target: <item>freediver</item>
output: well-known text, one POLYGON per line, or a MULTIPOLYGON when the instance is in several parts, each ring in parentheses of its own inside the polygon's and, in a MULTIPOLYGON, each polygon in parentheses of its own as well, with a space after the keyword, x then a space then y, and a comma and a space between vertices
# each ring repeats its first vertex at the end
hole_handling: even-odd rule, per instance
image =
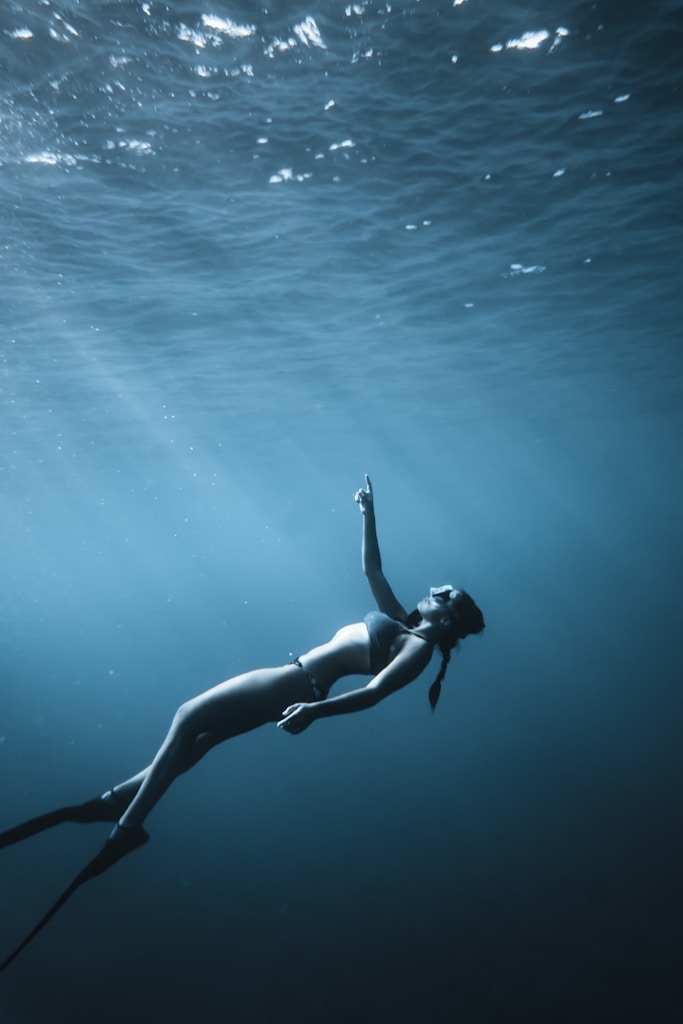
POLYGON ((343 626, 331 639, 281 667, 258 669, 233 677, 187 701, 177 710, 167 735, 150 765, 96 798, 44 814, 0 834, 0 847, 8 846, 62 822, 111 822, 115 825, 103 847, 17 949, 0 966, 2 972, 80 885, 106 870, 123 857, 150 839, 144 827, 145 819, 175 779, 195 765, 214 746, 272 721, 283 731, 298 735, 318 719, 368 709, 420 676, 438 646, 442 663, 429 691, 430 706, 435 709, 452 652, 466 636, 482 632, 485 619, 469 594, 448 584, 432 588, 410 614, 397 599, 383 573, 376 528, 373 488, 366 474, 365 485, 354 494, 363 516, 362 567, 377 607, 358 622, 343 626), (345 675, 372 675, 367 685, 330 697, 331 687, 345 675))

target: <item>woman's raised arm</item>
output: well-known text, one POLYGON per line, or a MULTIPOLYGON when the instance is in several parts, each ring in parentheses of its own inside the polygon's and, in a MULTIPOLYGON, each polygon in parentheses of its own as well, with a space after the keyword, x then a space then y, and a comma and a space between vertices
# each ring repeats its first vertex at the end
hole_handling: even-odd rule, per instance
POLYGON ((394 594, 383 573, 380 552, 377 538, 372 484, 366 473, 365 478, 366 486, 355 493, 355 500, 360 506, 363 518, 362 555, 362 567, 379 610, 396 619, 405 622, 407 618, 407 613, 394 594))

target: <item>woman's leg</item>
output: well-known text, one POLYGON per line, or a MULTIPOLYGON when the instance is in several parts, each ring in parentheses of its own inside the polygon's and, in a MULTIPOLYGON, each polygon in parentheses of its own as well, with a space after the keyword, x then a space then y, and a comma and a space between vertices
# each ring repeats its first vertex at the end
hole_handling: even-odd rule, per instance
POLYGON ((183 705, 177 712, 165 739, 153 761, 148 767, 132 778, 112 789, 113 801, 120 804, 123 812, 119 821, 125 828, 141 823, 175 778, 187 771, 203 757, 218 741, 206 732, 194 738, 186 736, 190 723, 185 718, 185 710, 183 705), (144 800, 137 803, 135 817, 128 814, 128 810, 147 780, 151 776, 150 785, 145 788, 144 800))
MULTIPOLYGON (((103 799, 110 799, 112 804, 117 803, 123 808, 127 808, 137 794, 150 769, 151 765, 149 765, 132 777, 116 785, 110 790, 103 794, 103 799)), ((197 737, 187 762, 179 771, 179 775, 188 770, 195 764, 218 742, 211 734, 206 733, 197 737)))
POLYGON ((216 744, 272 721, 277 721, 283 709, 291 703, 310 699, 310 685, 304 673, 296 666, 289 665, 282 668, 259 670, 242 675, 221 684, 182 705, 177 711, 167 735, 150 766, 113 790, 115 796, 127 796, 135 789, 133 800, 118 820, 123 829, 139 826, 176 778, 195 764, 216 744))
POLYGON ((3 971, 39 932, 80 886, 109 869, 115 863, 147 842, 149 837, 142 827, 143 820, 175 778, 194 764, 212 747, 218 743, 270 721, 277 721, 285 707, 293 703, 311 700, 310 682, 301 668, 291 665, 283 668, 252 672, 221 684, 182 706, 176 714, 169 732, 158 753, 149 767, 118 786, 109 796, 122 802, 134 794, 132 801, 101 850, 79 874, 25 939, 0 966, 3 971))

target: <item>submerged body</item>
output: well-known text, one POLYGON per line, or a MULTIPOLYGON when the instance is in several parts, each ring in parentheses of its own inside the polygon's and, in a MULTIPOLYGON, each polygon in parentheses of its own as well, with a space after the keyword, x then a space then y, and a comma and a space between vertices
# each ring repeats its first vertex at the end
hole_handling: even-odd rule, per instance
POLYGON ((442 666, 428 694, 434 708, 451 651, 467 635, 483 630, 483 616, 468 594, 448 586, 433 588, 410 615, 397 599, 383 575, 376 533, 372 487, 366 476, 366 486, 354 495, 364 515, 362 565, 378 610, 368 613, 363 621, 341 627, 329 641, 308 651, 287 665, 250 671, 221 683, 186 702, 177 710, 167 735, 150 766, 87 803, 57 809, 0 834, 0 847, 8 846, 64 821, 91 822, 108 821, 117 823, 99 854, 89 863, 17 949, 0 966, 2 972, 81 884, 108 869, 112 864, 149 840, 142 823, 176 777, 189 769, 217 744, 273 721, 286 732, 298 734, 317 719, 367 709, 417 678, 429 663, 435 646, 442 651, 442 666), (331 689, 343 676, 372 675, 369 684, 332 696, 331 689))
POLYGON ((124 829, 139 826, 174 778, 191 767, 215 745, 270 722, 291 733, 299 733, 317 718, 366 709, 417 677, 429 663, 435 643, 421 633, 430 626, 423 622, 420 633, 385 614, 369 613, 365 621, 344 626, 327 642, 298 657, 295 662, 279 667, 253 670, 223 682, 183 704, 177 711, 167 738, 149 768, 111 790, 113 796, 130 803, 118 822, 124 829), (329 693, 336 682, 346 676, 374 674, 368 686, 334 696, 329 693), (376 615, 387 621, 378 624, 376 615))
POLYGON ((444 654, 442 676, 451 649, 463 637, 484 628, 482 614, 468 595, 447 585, 430 591, 410 615, 394 594, 383 573, 376 532, 372 486, 366 476, 366 486, 354 495, 363 513, 362 564, 378 609, 366 616, 366 620, 344 626, 327 642, 312 649, 287 666, 250 671, 223 682, 187 702, 178 709, 166 739, 149 768, 111 790, 109 796, 126 807, 110 840, 122 842, 127 831, 141 827, 147 815, 177 775, 188 770, 216 744, 272 721, 289 733, 299 733, 317 719, 366 709, 417 678, 429 663, 435 646, 439 644, 444 654), (330 690, 341 678, 355 675, 373 675, 368 685, 331 697, 330 690))

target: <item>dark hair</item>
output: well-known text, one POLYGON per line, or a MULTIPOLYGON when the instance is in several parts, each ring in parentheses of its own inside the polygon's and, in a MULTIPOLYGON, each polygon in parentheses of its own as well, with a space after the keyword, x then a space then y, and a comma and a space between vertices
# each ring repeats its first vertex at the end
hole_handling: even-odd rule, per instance
POLYGON ((464 591, 459 591, 454 601, 454 606, 451 610, 451 621, 452 625, 448 633, 438 643, 442 656, 442 661, 438 674, 430 687, 428 695, 431 708, 435 710, 441 691, 441 684, 445 676, 450 659, 452 650, 459 648, 459 642, 469 635, 480 633, 485 627, 483 614, 469 594, 464 591))

